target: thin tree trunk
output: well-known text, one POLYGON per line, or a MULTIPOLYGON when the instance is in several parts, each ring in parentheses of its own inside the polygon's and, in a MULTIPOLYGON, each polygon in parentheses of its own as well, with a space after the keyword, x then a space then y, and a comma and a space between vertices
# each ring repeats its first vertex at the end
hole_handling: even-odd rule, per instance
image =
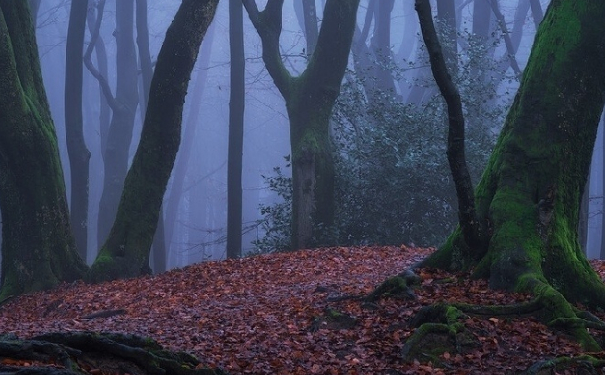
POLYGON ((241 0, 229 0, 229 25, 231 70, 230 95, 229 130, 228 163, 228 171, 227 175, 228 181, 227 244, 227 258, 239 258, 242 254, 242 169, 244 122, 245 90, 245 67, 243 29, 243 8, 241 0))
POLYGON ((121 0, 116 3, 116 36, 117 52, 116 57, 117 79, 115 98, 107 98, 113 113, 108 135, 106 148, 103 152, 105 173, 104 172, 103 190, 99 205, 98 229, 97 238, 99 246, 105 241, 115 218, 125 178, 128 168, 129 151, 136 113, 136 108, 139 103, 138 90, 138 74, 136 53, 133 34, 134 22, 134 0, 121 0))
POLYGON ((72 230, 80 256, 83 260, 87 260, 88 226, 89 182, 89 168, 90 152, 87 147, 84 139, 83 128, 82 98, 83 92, 83 63, 82 56, 88 4, 88 0, 72 1, 70 13, 66 47, 65 103, 65 121, 67 150, 69 155, 71 183, 71 218, 72 230))

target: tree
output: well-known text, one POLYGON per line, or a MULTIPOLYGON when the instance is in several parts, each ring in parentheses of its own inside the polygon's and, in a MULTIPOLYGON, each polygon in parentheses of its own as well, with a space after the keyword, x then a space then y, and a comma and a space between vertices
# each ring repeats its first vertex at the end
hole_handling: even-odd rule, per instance
MULTIPOLYGON (((107 77, 101 77, 95 75, 103 86, 103 92, 112 110, 112 119, 108 130, 106 146, 102 151, 104 167, 103 190, 99 204, 98 227, 97 238, 99 246, 106 240, 115 217, 126 174, 128 170, 129 152, 137 107, 139 103, 137 58, 133 33, 134 27, 134 0, 116 1, 116 88, 114 97, 107 82, 107 77)), ((101 20, 104 1, 102 0, 97 17, 97 23, 101 20)))
MULTIPOLYGON (((86 276, 86 266, 76 252, 74 238, 71 232, 63 174, 60 163, 56 137, 40 72, 39 58, 28 2, 0 1, 0 88, 0 169, 0 210, 2 214, 2 286, 0 301, 11 295, 50 288, 61 281, 70 281, 86 276)), ((116 222, 111 235, 88 275, 91 281, 137 275, 148 269, 149 251, 163 194, 180 138, 180 117, 188 79, 204 34, 215 12, 218 0, 185 0, 179 8, 161 49, 151 87, 150 104, 142 134, 142 138, 127 179, 116 222)))
POLYGON ((159 53, 151 85, 148 105, 139 146, 126 177, 116 217, 108 238, 100 250, 90 272, 90 279, 94 281, 113 279, 120 277, 131 277, 149 273, 149 252, 157 224, 163 197, 174 163, 181 139, 181 126, 183 105, 191 72, 197 57, 202 40, 216 10, 218 0, 184 0, 166 34, 165 40, 159 53))
POLYGON ((323 20, 315 49, 304 72, 299 77, 292 77, 282 62, 279 47, 279 39, 282 29, 282 14, 283 0, 270 0, 263 11, 259 11, 254 0, 244 0, 244 5, 254 26, 261 38, 263 49, 263 61, 276 86, 285 100, 290 123, 290 140, 292 163, 292 181, 293 191, 292 214, 292 249, 300 249, 311 245, 313 238, 319 234, 315 229, 319 228, 330 229, 334 220, 334 165, 330 148, 329 131, 329 119, 335 101, 339 94, 341 82, 347 65, 359 0, 327 0, 324 10, 323 20))
POLYGON ((240 258, 242 253, 242 165, 245 94, 244 78, 245 61, 244 57, 243 24, 243 8, 240 0, 229 0, 229 23, 231 74, 230 95, 229 134, 228 167, 228 198, 227 229, 227 258, 240 258))
POLYGON ((49 288, 61 281, 74 280, 83 277, 86 267, 76 252, 75 242, 71 230, 62 168, 60 163, 56 136, 41 76, 38 52, 28 3, 21 1, 1 1, 0 6, 0 75, 4 77, 0 81, 0 189, 0 209, 2 216, 2 288, 0 300, 19 293, 49 288))
MULTIPOLYGON (((605 325, 592 319, 578 309, 571 306, 569 302, 578 302, 591 308, 605 305, 605 286, 589 265, 579 245, 577 231, 581 198, 587 178, 598 123, 605 99, 605 72, 593 67, 605 64, 605 24, 595 21, 605 16, 605 3, 588 1, 554 0, 550 5, 537 33, 522 81, 491 158, 472 199, 459 205, 460 226, 440 249, 422 262, 421 266, 444 268, 454 270, 472 270, 472 276, 487 278, 491 288, 530 293, 536 298, 526 304, 490 309, 492 315, 511 315, 522 311, 533 314, 553 327, 564 330, 575 337, 588 349, 598 349, 599 345, 586 332, 586 327, 604 329, 605 325)), ((428 0, 416 0, 426 43, 433 43, 427 38, 426 29, 432 24, 428 0)), ((434 74, 448 74, 433 66, 433 58, 438 58, 440 51, 430 48, 434 74)), ((478 308, 453 304, 453 308, 468 312, 478 308)), ((452 96, 452 91, 446 89, 443 93, 452 96)), ((426 334, 429 329, 418 333, 426 334)))
POLYGON ((65 103, 65 115, 66 141, 70 164, 71 188, 70 213, 72 228, 76 241, 76 245, 80 256, 83 260, 87 259, 89 186, 89 167, 90 153, 84 140, 83 127, 82 100, 83 70, 83 47, 88 5, 88 0, 83 1, 75 1, 71 3, 66 49, 65 103))

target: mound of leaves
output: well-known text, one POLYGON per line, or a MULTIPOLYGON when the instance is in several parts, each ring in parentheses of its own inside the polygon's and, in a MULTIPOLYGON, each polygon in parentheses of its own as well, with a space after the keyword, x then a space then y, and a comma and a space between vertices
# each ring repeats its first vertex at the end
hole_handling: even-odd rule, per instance
MULTIPOLYGON (((408 324, 422 307, 439 301, 485 304, 509 304, 528 300, 527 296, 489 290, 485 281, 468 279, 466 275, 421 269, 421 285, 409 296, 394 296, 368 302, 359 298, 370 293, 384 280, 399 273, 429 254, 433 249, 398 247, 341 247, 264 255, 243 259, 201 263, 159 275, 92 285, 81 283, 67 284, 51 291, 16 297, 0 306, 0 334, 29 338, 52 332, 76 332, 87 331, 120 333, 151 338, 167 349, 188 352, 208 366, 223 368, 231 374, 482 374, 486 373, 511 374, 525 370, 538 361, 583 354, 578 344, 530 319, 467 318, 464 323, 479 344, 464 354, 443 353, 437 363, 418 360, 407 362, 402 361, 402 348, 413 330, 408 324)), ((605 269, 601 262, 592 262, 595 269, 603 275, 605 269)))

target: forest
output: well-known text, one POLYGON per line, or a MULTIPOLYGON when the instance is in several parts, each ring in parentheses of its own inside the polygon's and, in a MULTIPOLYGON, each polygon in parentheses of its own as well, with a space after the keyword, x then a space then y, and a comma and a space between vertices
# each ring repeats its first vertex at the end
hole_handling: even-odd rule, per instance
POLYGON ((0 266, 0 372, 8 374, 366 374, 601 373, 605 368, 605 274, 603 225, 605 71, 596 68, 605 63, 605 4, 588 0, 228 0, 151 1, 147 0, 0 0, 0 208, 2 229, 0 266))

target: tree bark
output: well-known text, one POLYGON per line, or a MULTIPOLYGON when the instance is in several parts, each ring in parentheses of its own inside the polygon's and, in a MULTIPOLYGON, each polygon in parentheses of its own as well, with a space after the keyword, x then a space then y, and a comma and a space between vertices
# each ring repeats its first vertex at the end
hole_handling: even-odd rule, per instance
POLYGON ((260 35, 263 47, 263 61, 276 86, 285 100, 290 123, 290 142, 292 158, 292 181, 293 191, 292 214, 292 249, 298 249, 310 246, 320 233, 314 230, 318 228, 329 229, 334 223, 334 168, 330 146, 329 133, 329 119, 335 101, 339 94, 341 82, 346 68, 354 30, 359 0, 328 0, 325 5, 324 16, 315 50, 305 71, 299 77, 292 77, 283 65, 279 49, 279 39, 282 29, 282 14, 283 0, 270 0, 263 11, 259 12, 256 3, 252 0, 244 0, 244 4, 254 26, 260 35))
POLYGON ((0 208, 2 216, 2 268, 0 301, 11 295, 50 288, 60 282, 78 279, 84 274, 86 267, 77 254, 74 238, 71 232, 63 173, 59 157, 56 134, 42 80, 34 29, 28 3, 24 1, 0 1, 0 94, 0 194, 0 208))
POLYGON ((244 122, 245 90, 245 68, 243 30, 243 8, 240 0, 229 0, 229 25, 231 70, 230 95, 228 164, 228 191, 227 234, 227 258, 239 258, 242 254, 242 169, 244 122))
POLYGON ((96 281, 135 276, 149 273, 149 252, 157 224, 162 200, 180 143, 183 104, 192 70, 204 35, 215 13, 218 0, 184 0, 176 14, 173 22, 169 28, 159 54, 151 86, 149 101, 140 143, 124 183, 124 188, 113 227, 107 240, 102 247, 89 275, 90 280, 96 281))
POLYGON ((470 247, 460 230, 455 231, 442 248, 424 261, 422 265, 461 269, 474 268, 474 276, 488 278, 491 288, 534 292, 551 290, 546 285, 553 287, 569 301, 580 302, 588 306, 603 306, 605 302, 605 287, 587 261, 579 245, 577 234, 580 201, 587 178, 600 115, 605 101, 605 71, 593 67, 605 65, 605 24, 596 20, 605 18, 605 4, 600 2, 569 0, 552 1, 538 31, 521 84, 487 167, 476 190, 477 217, 487 222, 489 238, 485 246, 470 247))
POLYGON ((71 193, 70 208, 72 228, 79 254, 83 260, 87 259, 88 227, 89 181, 89 162, 91 154, 86 145, 83 132, 82 96, 83 92, 83 48, 87 14, 88 0, 72 1, 69 19, 66 48, 65 102, 65 117, 66 141, 71 173, 71 193))

